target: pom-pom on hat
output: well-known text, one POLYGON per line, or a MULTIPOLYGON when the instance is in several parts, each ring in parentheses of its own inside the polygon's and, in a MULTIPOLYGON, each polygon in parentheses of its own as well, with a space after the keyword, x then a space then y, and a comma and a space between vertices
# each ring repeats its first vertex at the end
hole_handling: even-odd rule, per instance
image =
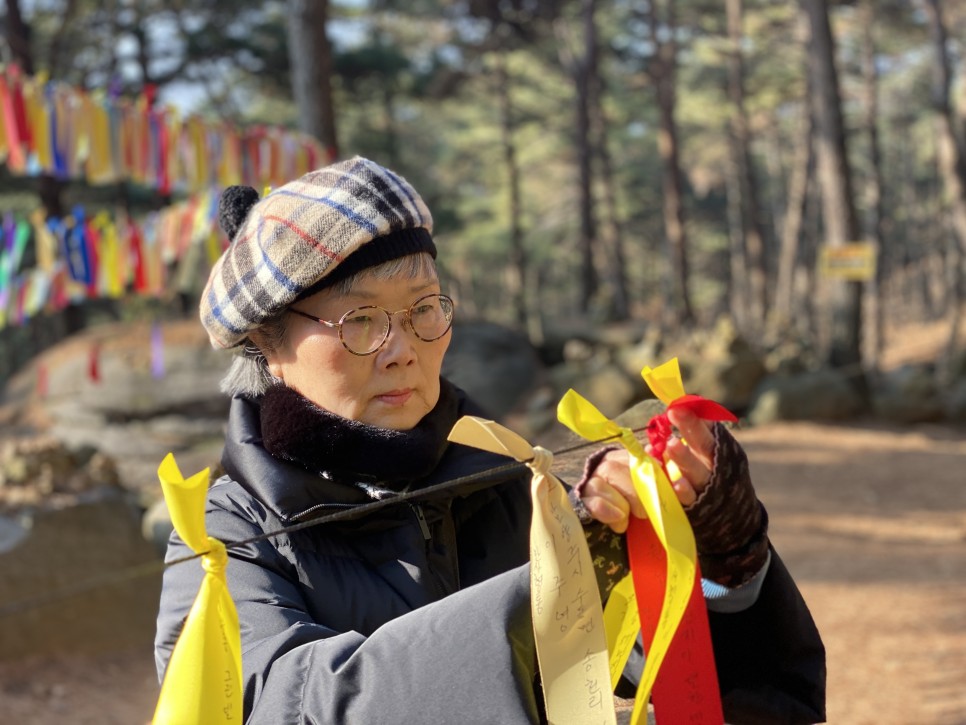
POLYGON ((272 191, 261 200, 251 187, 229 187, 220 200, 219 220, 232 242, 213 267, 200 301, 200 317, 214 347, 228 348, 240 345, 251 331, 296 301, 366 268, 410 254, 428 251, 435 259, 431 214, 418 193, 404 178, 367 159, 358 156, 309 173, 272 191))

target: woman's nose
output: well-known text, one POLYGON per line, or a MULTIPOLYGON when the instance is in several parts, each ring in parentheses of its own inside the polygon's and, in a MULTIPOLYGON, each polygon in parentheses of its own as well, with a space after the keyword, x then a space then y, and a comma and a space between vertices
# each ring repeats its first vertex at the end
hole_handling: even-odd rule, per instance
POLYGON ((408 363, 415 360, 415 348, 417 339, 410 322, 407 311, 403 310, 392 314, 389 332, 381 353, 384 353, 387 364, 402 362, 408 363))

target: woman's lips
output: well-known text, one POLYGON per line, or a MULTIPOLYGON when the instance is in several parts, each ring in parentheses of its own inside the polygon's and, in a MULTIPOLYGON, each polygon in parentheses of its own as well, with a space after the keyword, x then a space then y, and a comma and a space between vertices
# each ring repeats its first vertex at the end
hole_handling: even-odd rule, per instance
POLYGON ((411 397, 413 392, 412 389, 401 389, 387 392, 376 396, 379 401, 390 406, 403 406, 411 397))

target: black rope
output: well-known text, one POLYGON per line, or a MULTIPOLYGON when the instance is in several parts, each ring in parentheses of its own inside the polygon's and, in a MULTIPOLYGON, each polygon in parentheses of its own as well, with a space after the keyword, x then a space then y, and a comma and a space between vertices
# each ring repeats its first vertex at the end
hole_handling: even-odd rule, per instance
MULTIPOLYGON (((533 460, 532 458, 524 461, 517 461, 446 481, 435 485, 411 491, 402 492, 389 497, 356 506, 287 526, 243 540, 227 542, 222 542, 228 551, 267 540, 279 535, 297 531, 314 526, 360 517, 396 504, 429 496, 468 484, 520 470, 533 460)), ((585 441, 551 453, 555 457, 621 438, 620 433, 599 440, 585 441)), ((207 555, 210 551, 204 551, 171 560, 166 563, 165 567, 187 562, 207 555)), ((647 429, 639 428, 631 431, 637 433, 647 429)))
MULTIPOLYGON (((389 497, 310 519, 242 540, 222 542, 227 550, 237 549, 281 535, 315 526, 367 515, 390 506, 431 495, 468 484, 500 476, 515 471, 522 471, 532 459, 521 462, 513 462, 416 490, 403 492, 389 497)), ((203 551, 163 562, 151 562, 108 573, 38 596, 0 604, 0 618, 52 604, 95 589, 122 583, 162 572, 169 567, 195 560, 207 555, 211 551, 203 551)), ((616 434, 599 440, 582 442, 552 453, 555 457, 617 439, 621 436, 616 434)), ((646 428, 632 429, 636 433, 646 430, 646 428)))

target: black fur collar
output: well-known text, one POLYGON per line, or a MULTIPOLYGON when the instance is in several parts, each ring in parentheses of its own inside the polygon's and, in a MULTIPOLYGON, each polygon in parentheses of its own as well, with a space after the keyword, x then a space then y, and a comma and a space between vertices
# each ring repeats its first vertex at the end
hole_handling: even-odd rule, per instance
POLYGON ((380 428, 343 418, 320 408, 296 391, 283 385, 276 386, 263 395, 261 401, 261 429, 264 448, 276 458, 294 462, 313 472, 355 482, 367 481, 383 485, 394 490, 402 490, 413 481, 427 476, 438 464, 448 444, 446 437, 457 419, 459 402, 455 389, 446 380, 441 380, 440 398, 436 406, 412 430, 400 431, 380 428))

